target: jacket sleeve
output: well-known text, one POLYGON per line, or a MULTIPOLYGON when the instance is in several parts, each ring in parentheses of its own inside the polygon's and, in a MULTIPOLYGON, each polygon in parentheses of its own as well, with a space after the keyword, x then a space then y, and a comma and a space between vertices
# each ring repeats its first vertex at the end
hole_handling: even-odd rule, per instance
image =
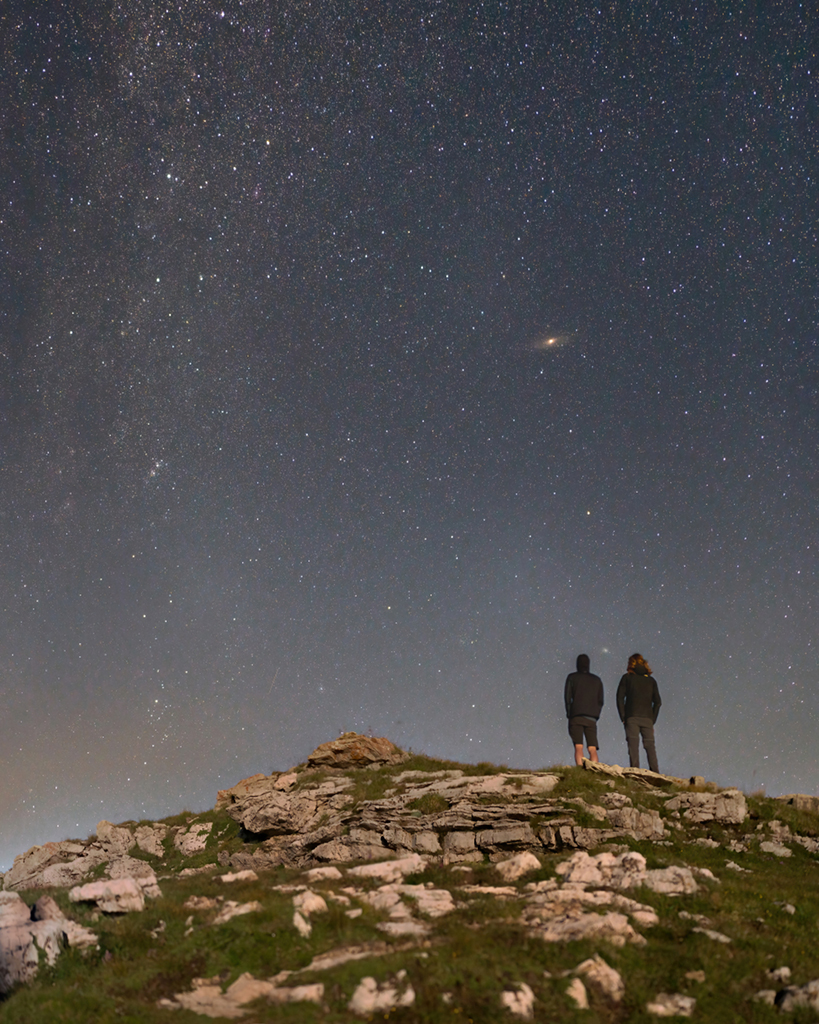
POLYGON ((567 718, 571 717, 571 707, 574 695, 571 683, 571 675, 569 675, 566 680, 564 692, 564 699, 566 714, 567 718))
POLYGON ((656 724, 660 708, 662 703, 657 683, 655 679, 654 682, 652 696, 653 719, 656 724))
POLYGON ((598 719, 602 709, 604 705, 604 690, 602 682, 598 677, 598 719))
POLYGON ((627 680, 627 676, 624 675, 621 679, 617 689, 616 700, 618 712, 621 722, 625 722, 625 703, 627 680))

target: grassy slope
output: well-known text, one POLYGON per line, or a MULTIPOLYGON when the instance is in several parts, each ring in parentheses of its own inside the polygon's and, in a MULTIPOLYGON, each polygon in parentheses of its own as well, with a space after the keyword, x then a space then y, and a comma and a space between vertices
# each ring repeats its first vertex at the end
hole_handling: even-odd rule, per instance
MULTIPOLYGON (((804 834, 817 834, 819 818, 762 798, 749 799, 752 820, 731 829, 709 824, 673 833, 674 846, 631 843, 655 867, 681 863, 710 868, 722 882, 702 884, 698 893, 673 899, 645 891, 628 893, 658 910, 660 925, 644 931, 649 943, 643 948, 584 942, 551 945, 527 936, 517 920, 522 904, 481 896, 435 923, 431 942, 423 946, 291 979, 290 984, 323 981, 326 1005, 254 1006, 246 1021, 350 1022, 346 1005, 359 980, 368 973, 381 980, 405 967, 417 996, 414 1007, 389 1013, 389 1020, 412 1022, 475 1021, 494 1024, 504 1018, 498 993, 524 980, 536 992, 535 1021, 638 1022, 653 1020, 643 1008, 661 990, 697 996, 695 1019, 711 1022, 762 1022, 782 1019, 778 1011, 748 999, 759 988, 778 987, 765 978, 767 968, 790 965, 796 985, 819 976, 815 947, 819 917, 819 858, 795 846, 790 859, 697 846, 684 840, 707 835, 723 842, 775 817, 804 834), (622 973, 627 988, 624 1002, 615 1008, 593 997, 590 1011, 575 1010, 564 995, 569 979, 560 975, 596 952, 622 973), (679 910, 708 916, 714 929, 732 937, 730 946, 690 932, 695 922, 679 918, 679 910), (746 875, 725 869, 728 858, 750 870, 746 875), (686 980, 685 973, 703 969, 705 983, 686 980), (777 902, 794 904, 796 913, 789 914, 777 902)), ((161 880, 162 898, 150 902, 144 913, 93 919, 90 911, 68 902, 65 889, 51 892, 67 914, 98 931, 101 950, 84 955, 69 949, 29 987, 18 989, 0 1004, 0 1021, 26 1024, 193 1021, 207 1020, 190 1012, 159 1010, 155 1000, 189 989, 193 977, 220 977, 227 985, 247 970, 260 978, 305 967, 316 954, 344 945, 384 939, 374 926, 386 916, 365 906, 362 916, 351 921, 335 903, 326 915, 314 915, 312 937, 303 940, 293 928, 291 896, 271 891, 271 885, 300 880, 298 871, 275 869, 251 883, 224 884, 209 875, 161 880), (186 899, 192 894, 263 903, 263 911, 211 928, 206 913, 194 912, 194 931, 186 937, 186 899), (149 934, 162 920, 167 927, 156 939, 149 934)), ((240 849, 239 827, 223 813, 211 812, 195 817, 216 822, 208 849, 184 865, 213 862, 217 849, 240 849)), ((418 763, 382 772, 358 774, 356 796, 361 800, 382 796, 400 770, 461 767, 418 758, 418 763)), ((500 883, 492 865, 483 864, 466 876, 436 865, 408 881, 430 881, 454 891, 465 882, 500 883)), ((588 801, 609 790, 599 778, 577 769, 560 768, 563 779, 553 796, 581 796, 588 801)), ((661 798, 620 781, 616 787, 644 807, 663 808, 661 798)), ((542 856, 543 869, 518 883, 550 877, 566 853, 542 856)), ((183 866, 183 862, 171 848, 165 860, 154 865, 159 876, 183 866)), ((797 1024, 817 1019, 815 1011, 799 1010, 788 1017, 797 1024)), ((348 884, 342 881, 313 885, 318 892, 348 884)), ((27 890, 22 896, 31 904, 41 893, 27 890)), ((192 816, 184 814, 168 821, 178 825, 192 816)))

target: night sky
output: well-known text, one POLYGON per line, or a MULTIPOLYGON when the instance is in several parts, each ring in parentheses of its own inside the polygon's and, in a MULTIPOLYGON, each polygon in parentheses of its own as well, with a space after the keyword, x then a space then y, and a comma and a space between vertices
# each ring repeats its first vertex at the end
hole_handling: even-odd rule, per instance
POLYGON ((0 438, 0 866, 32 844, 91 833, 99 819, 147 818, 213 806, 217 791, 255 772, 286 769, 344 729, 367 730, 429 755, 534 768, 572 760, 561 695, 577 654, 586 651, 607 689, 599 736, 602 761, 628 761, 613 695, 629 654, 640 650, 651 664, 664 701, 656 732, 660 769, 757 790, 818 793, 817 513, 819 380, 816 26, 795 1, 763 4, 381 2, 12 0, 0 12, 0 438))

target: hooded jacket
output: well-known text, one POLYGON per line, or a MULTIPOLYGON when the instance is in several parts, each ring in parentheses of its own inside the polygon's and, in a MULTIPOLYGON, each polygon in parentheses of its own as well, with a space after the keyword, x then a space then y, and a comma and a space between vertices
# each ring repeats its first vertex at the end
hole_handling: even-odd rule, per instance
POLYGON ((565 685, 564 698, 567 718, 580 716, 597 720, 604 704, 603 687, 602 680, 596 675, 589 672, 590 661, 587 655, 579 655, 577 659, 577 671, 568 675, 565 685))
POLYGON ((625 722, 628 718, 647 718, 656 723, 662 701, 656 680, 646 670, 643 666, 636 666, 634 670, 622 676, 618 686, 616 698, 618 711, 621 721, 625 722))

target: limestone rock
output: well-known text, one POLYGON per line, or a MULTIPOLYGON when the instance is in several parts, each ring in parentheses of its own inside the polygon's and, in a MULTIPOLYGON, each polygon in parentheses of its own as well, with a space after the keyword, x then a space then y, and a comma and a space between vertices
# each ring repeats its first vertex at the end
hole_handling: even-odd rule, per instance
POLYGON ((517 984, 515 989, 502 991, 500 998, 501 1006, 512 1014, 525 1020, 531 1019, 534 1011, 535 996, 530 986, 524 982, 517 984))
POLYGON ((412 1006, 415 1001, 415 993, 411 985, 406 982, 406 970, 400 970, 393 979, 380 984, 371 976, 362 978, 348 1004, 348 1009, 359 1016, 369 1016, 378 1012, 390 1011, 395 1008, 412 1006))
POLYGON ((0 995, 9 992, 15 985, 32 981, 37 974, 41 953, 48 966, 54 965, 64 943, 81 948, 98 944, 96 934, 65 917, 51 897, 43 897, 35 905, 34 913, 16 892, 1 892, 0 897, 0 995))
POLYGON ((219 880, 224 883, 229 883, 247 881, 258 881, 259 877, 256 872, 251 869, 247 869, 239 872, 229 873, 219 876, 219 880))
POLYGON ((135 832, 135 838, 137 846, 144 852, 160 858, 164 857, 165 852, 163 842, 167 835, 168 829, 165 825, 159 824, 155 824, 148 826, 138 826, 135 832))
POLYGON ((776 995, 775 1003, 781 1011, 788 1012, 800 1007, 806 1007, 819 1011, 819 979, 815 979, 802 986, 788 986, 776 995))
POLYGON ((3 884, 4 890, 23 890, 29 888, 40 887, 42 883, 42 872, 48 867, 55 864, 63 865, 66 861, 66 853, 63 843, 50 842, 45 844, 31 847, 25 852, 15 857, 12 868, 4 875, 3 884))
POLYGON ((309 938, 312 932, 312 926, 309 921, 305 918, 299 910, 295 910, 293 916, 293 925, 302 937, 303 938, 309 938))
POLYGON ((348 869, 347 875, 359 878, 379 879, 388 882, 394 882, 409 874, 423 871, 425 866, 423 859, 418 854, 412 854, 404 858, 363 865, 348 869))
POLYGON ((384 737, 372 737, 352 732, 341 734, 337 739, 320 745, 308 756, 307 763, 310 768, 336 768, 340 769, 359 768, 382 765, 395 765, 406 761, 410 756, 384 737))
POLYGON ((192 823, 187 829, 181 830, 174 836, 174 847, 185 856, 191 856, 205 850, 208 838, 213 826, 212 822, 192 823))
POLYGON ((574 978, 567 988, 566 993, 569 998, 574 1002, 577 1009, 585 1010, 589 1008, 588 995, 585 987, 582 981, 578 978, 574 978))
POLYGON ((760 851, 766 853, 783 858, 792 856, 792 851, 788 848, 779 843, 768 841, 764 841, 760 843, 760 851))
POLYGON ((130 878, 137 882, 146 897, 151 898, 160 898, 161 894, 154 871, 147 862, 128 856, 124 856, 110 862, 107 869, 110 879, 117 879, 130 878))
POLYGON ((691 1017, 696 1004, 696 998, 678 994, 659 993, 652 1002, 648 1003, 646 1007, 647 1012, 656 1016, 668 1017, 672 1016, 691 1017))
POLYGON ((625 993, 625 987, 621 976, 618 971, 608 965, 599 954, 595 954, 592 958, 585 960, 575 968, 575 973, 585 977, 587 986, 595 990, 611 1002, 620 1003, 625 993))
POLYGON ((744 795, 739 790, 730 789, 715 793, 681 793, 674 796, 666 802, 666 809, 670 811, 683 809, 683 817, 690 822, 699 823, 711 821, 727 824, 741 824, 747 815, 747 807, 744 795))
POLYGON ((326 880, 337 880, 342 878, 342 874, 337 867, 328 865, 308 870, 304 875, 308 882, 312 882, 326 880))
POLYGON ((130 829, 114 825, 106 820, 102 820, 97 825, 97 842, 103 850, 111 856, 120 856, 127 853, 133 846, 136 840, 130 829))
POLYGON ((730 944, 731 940, 729 937, 717 931, 699 926, 693 928, 691 932, 703 934, 713 941, 719 942, 725 944, 730 944))
POLYGON ((609 765, 584 759, 583 768, 590 771, 604 774, 617 778, 624 778, 641 783, 649 788, 667 788, 671 786, 688 786, 689 780, 653 772, 647 769, 624 767, 617 765, 609 765))
MULTIPOLYGON (((611 809, 607 812, 608 821, 614 826, 630 833, 637 839, 646 840, 662 839, 666 834, 664 823, 658 812, 653 810, 647 811, 641 811, 636 808, 625 806, 611 809)), ((612 797, 619 794, 611 794, 612 797)))
POLYGON ((815 796, 802 794, 789 794, 774 798, 780 801, 791 806, 800 811, 807 811, 812 813, 819 814, 819 796, 815 796))
POLYGON ((504 860, 495 863, 495 868, 505 882, 513 882, 528 872, 540 869, 541 865, 537 858, 531 853, 526 851, 504 860))
POLYGON ((133 878, 126 877, 107 881, 103 880, 73 887, 69 892, 69 901, 74 902, 94 902, 100 910, 106 913, 124 913, 145 910, 145 898, 142 888, 133 878))
POLYGON ((244 915, 262 910, 262 904, 257 900, 252 901, 245 903, 240 903, 230 900, 223 902, 222 908, 212 922, 213 926, 223 924, 235 917, 244 915))
POLYGON ((577 851, 570 860, 557 864, 556 873, 563 876, 564 884, 603 886, 618 889, 633 888, 643 884, 654 891, 669 894, 695 893, 698 887, 690 868, 675 866, 647 871, 645 858, 637 851, 628 851, 618 855, 606 852, 593 857, 584 851, 577 851))
POLYGON ((635 931, 624 914, 609 912, 603 915, 575 911, 559 916, 547 921, 539 928, 534 929, 534 933, 547 942, 561 942, 585 940, 605 940, 616 946, 623 946, 627 942, 638 945, 644 945, 646 940, 635 931))
POLYGON ((328 909, 327 904, 323 897, 315 893, 308 889, 298 894, 293 897, 293 904, 295 909, 301 912, 304 916, 308 916, 314 913, 325 913, 328 909))

